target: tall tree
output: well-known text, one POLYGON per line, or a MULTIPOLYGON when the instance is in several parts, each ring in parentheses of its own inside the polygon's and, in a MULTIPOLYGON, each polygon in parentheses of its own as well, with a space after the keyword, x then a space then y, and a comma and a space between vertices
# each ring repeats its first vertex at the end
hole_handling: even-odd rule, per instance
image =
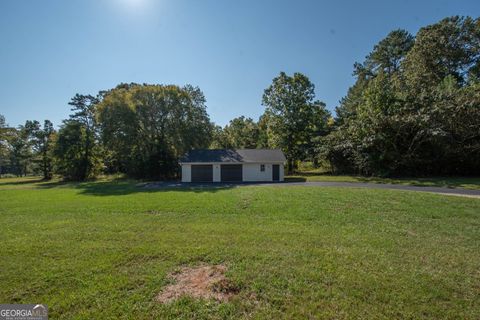
POLYGON ((300 73, 295 73, 290 77, 282 71, 278 77, 274 78, 272 83, 264 92, 262 101, 268 115, 268 123, 269 141, 271 146, 280 148, 285 152, 288 162, 288 168, 291 173, 294 170, 297 160, 303 160, 308 158, 314 148, 312 142, 316 136, 326 128, 329 115, 324 103, 315 99, 314 85, 306 76, 300 73))
POLYGON ((100 159, 96 150, 92 150, 88 159, 88 166, 85 165, 85 148, 87 144, 87 135, 86 128, 80 122, 71 120, 65 120, 58 132, 58 135, 53 152, 55 156, 57 172, 61 174, 65 178, 69 180, 82 181, 86 179, 93 178, 100 171, 100 159))
POLYGON ((418 98, 431 93, 434 88, 448 76, 454 77, 459 84, 463 85, 470 79, 476 78, 475 74, 478 70, 480 55, 480 19, 473 19, 469 17, 464 17, 454 16, 442 20, 436 23, 420 29, 416 37, 415 45, 409 52, 405 60, 405 76, 407 84, 413 90, 415 95, 420 95, 418 98))
POLYGON ((231 145, 222 127, 217 125, 213 125, 212 134, 212 139, 209 147, 212 149, 226 149, 231 148, 231 145))
POLYGON ((349 118, 355 117, 358 107, 365 102, 363 93, 367 88, 369 82, 379 74, 385 74, 389 77, 392 77, 400 71, 401 64, 404 60, 407 54, 414 44, 414 36, 402 29, 398 29, 391 32, 374 47, 372 52, 366 57, 364 63, 355 63, 353 75, 357 78, 355 84, 349 88, 346 96, 340 100, 340 105, 336 107, 336 125, 342 125, 349 118))
POLYGON ((29 136, 28 131, 25 126, 19 126, 18 128, 10 131, 9 143, 10 149, 9 156, 9 160, 12 172, 18 176, 25 176, 31 171, 31 167, 33 155, 31 144, 29 140, 29 136))
POLYGON ((271 147, 270 146, 268 136, 269 136, 268 129, 269 118, 267 113, 263 113, 265 114, 261 115, 258 121, 258 136, 257 147, 259 148, 263 148, 267 149, 271 147))
POLYGON ((8 150, 7 131, 8 129, 5 118, 4 116, 0 114, 0 178, 3 172, 4 171, 2 171, 7 159, 8 154, 8 150))
POLYGON ((336 130, 324 140, 323 155, 328 158, 337 170, 375 175, 460 174, 480 172, 480 103, 478 99, 478 68, 480 61, 480 19, 450 17, 419 30, 414 42, 406 32, 394 31, 377 45, 364 63, 355 65, 356 82, 337 109, 336 130))
POLYGON ((85 179, 90 176, 93 171, 92 165, 93 163, 92 159, 96 156, 94 153, 94 149, 96 145, 96 135, 97 133, 95 109, 97 105, 100 101, 99 98, 91 95, 84 95, 76 94, 69 103, 72 107, 71 111, 75 112, 70 115, 70 120, 77 122, 85 129, 85 136, 83 152, 83 157, 80 166, 83 173, 80 177, 81 180, 85 179))
POLYGON ((100 155, 97 136, 96 113, 96 107, 100 101, 99 97, 95 97, 91 95, 84 95, 76 94, 69 103, 72 107, 73 112, 68 120, 65 120, 58 134, 58 140, 55 146, 54 153, 58 160, 59 172, 67 178, 80 181, 94 177, 98 173, 100 164, 99 159, 100 155))
POLYGON ((257 148, 259 136, 259 132, 258 125, 250 118, 246 118, 243 116, 232 119, 225 127, 223 130, 227 143, 227 148, 257 148))
MULTIPOLYGON (((364 64, 364 68, 373 74, 377 74, 380 72, 384 72, 390 75, 400 70, 401 63, 414 44, 414 37, 406 30, 399 29, 391 32, 373 48, 373 51, 367 56, 364 64)), ((358 69, 357 73, 361 72, 358 69)))
POLYGON ((138 177, 172 178, 178 173, 177 159, 190 149, 206 147, 210 144, 213 128, 206 111, 205 98, 200 89, 190 86, 180 87, 171 85, 167 86, 159 85, 143 85, 132 84, 120 86, 104 93, 104 98, 99 107, 99 119, 102 139, 105 147, 111 156, 111 163, 118 163, 119 170, 138 177))
POLYGON ((55 131, 52 122, 46 119, 44 122, 43 129, 38 121, 26 121, 25 128, 28 134, 30 142, 33 148, 33 152, 36 154, 39 167, 44 179, 47 180, 51 179, 53 174, 53 157, 52 150, 54 143, 54 139, 55 131))

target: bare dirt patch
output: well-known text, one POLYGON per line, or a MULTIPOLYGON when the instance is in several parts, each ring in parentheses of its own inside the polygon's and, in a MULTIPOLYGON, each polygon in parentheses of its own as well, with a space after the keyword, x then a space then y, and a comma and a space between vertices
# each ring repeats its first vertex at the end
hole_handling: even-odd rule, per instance
POLYGON ((226 267, 223 265, 203 265, 195 267, 187 267, 183 268, 179 271, 169 275, 175 282, 169 285, 161 292, 157 295, 156 300, 161 303, 167 303, 177 299, 183 296, 188 296, 199 299, 212 299, 223 302, 228 300, 238 293, 238 288, 232 285, 230 281, 225 276, 226 267))

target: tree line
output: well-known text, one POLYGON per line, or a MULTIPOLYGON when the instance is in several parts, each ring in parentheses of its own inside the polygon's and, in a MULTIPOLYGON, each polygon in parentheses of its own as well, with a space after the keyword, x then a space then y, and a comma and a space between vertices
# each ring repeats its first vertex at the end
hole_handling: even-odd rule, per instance
POLYGON ((332 133, 322 139, 319 154, 329 160, 336 171, 357 173, 369 175, 480 174, 480 19, 465 18, 456 16, 444 19, 435 24, 424 27, 414 36, 403 30, 394 30, 375 46, 364 62, 355 64, 354 69, 356 81, 337 107, 335 123, 332 133))
POLYGON ((334 172, 384 176, 399 175, 461 174, 466 175, 480 174, 480 19, 454 16, 420 29, 415 36, 404 30, 394 30, 376 45, 363 62, 354 64, 355 82, 336 108, 334 116, 326 109, 326 105, 316 97, 314 85, 307 76, 297 72, 291 75, 281 72, 264 91, 261 104, 266 108, 258 121, 243 116, 233 119, 224 127, 217 126, 211 121, 207 112, 205 96, 199 88, 188 85, 183 87, 173 85, 123 84, 95 95, 76 95, 69 103, 72 113, 56 130, 48 119, 42 125, 37 121, 30 120, 17 128, 9 128, 4 118, 0 116, 0 172, 21 175, 40 172, 46 180, 56 173, 67 179, 82 180, 93 178, 101 173, 123 173, 136 178, 170 179, 179 176, 178 158, 190 149, 199 148, 281 148, 286 155, 290 172, 294 171, 299 162, 328 163, 334 172))

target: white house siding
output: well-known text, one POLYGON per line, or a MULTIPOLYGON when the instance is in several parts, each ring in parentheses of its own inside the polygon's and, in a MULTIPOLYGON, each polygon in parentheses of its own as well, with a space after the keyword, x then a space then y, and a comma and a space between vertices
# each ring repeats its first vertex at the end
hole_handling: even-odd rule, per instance
POLYGON ((187 164, 182 164, 182 182, 191 182, 191 165, 187 164))
MULTIPOLYGON (((273 168, 273 164, 269 163, 243 163, 242 176, 243 181, 250 182, 273 181, 273 177, 272 172, 273 168), (265 164, 265 171, 260 171, 261 164, 265 164)), ((211 164, 213 167, 213 182, 221 182, 221 163, 201 163, 204 164, 211 164)), ((182 182, 191 182, 191 164, 182 164, 182 182)), ((284 165, 279 163, 279 181, 284 181, 284 165)))
POLYGON ((261 164, 245 164, 244 162, 243 167, 243 181, 253 181, 251 182, 260 181, 272 181, 272 164, 265 164, 265 171, 261 173, 260 168, 261 164))
POLYGON ((280 164, 279 173, 279 181, 284 181, 284 165, 282 164, 280 164))
POLYGON ((213 182, 220 182, 221 180, 221 171, 220 164, 213 164, 213 182))

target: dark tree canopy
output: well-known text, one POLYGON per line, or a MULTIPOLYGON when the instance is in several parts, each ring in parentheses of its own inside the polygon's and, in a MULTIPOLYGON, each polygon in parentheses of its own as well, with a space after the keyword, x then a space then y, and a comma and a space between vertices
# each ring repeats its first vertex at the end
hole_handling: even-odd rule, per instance
POLYGON ((124 172, 140 177, 172 178, 176 176, 178 168, 177 159, 190 149, 207 147, 210 143, 213 129, 206 111, 205 98, 200 89, 190 86, 180 87, 172 85, 140 85, 132 84, 127 86, 120 86, 107 92, 103 93, 103 100, 98 107, 98 117, 103 145, 108 157, 107 165, 109 170, 124 172))
POLYGON ((84 95, 76 94, 69 103, 73 112, 68 120, 65 120, 63 125, 59 131, 57 141, 54 152, 57 158, 58 172, 69 179, 76 180, 86 180, 94 177, 101 171, 101 151, 99 146, 96 116, 96 111, 100 98, 90 95, 84 95))
POLYGON ((259 143, 259 134, 260 134, 258 125, 253 119, 242 116, 232 119, 224 128, 218 127, 215 130, 214 138, 212 142, 212 148, 256 148, 261 147, 259 143))
POLYGON ((329 159, 337 171, 381 175, 463 174, 480 173, 480 110, 478 69, 480 54, 480 21, 469 18, 451 17, 421 29, 414 40, 405 32, 394 31, 378 44, 363 64, 356 64, 357 81, 337 109, 336 130, 324 140, 321 154, 329 159))

